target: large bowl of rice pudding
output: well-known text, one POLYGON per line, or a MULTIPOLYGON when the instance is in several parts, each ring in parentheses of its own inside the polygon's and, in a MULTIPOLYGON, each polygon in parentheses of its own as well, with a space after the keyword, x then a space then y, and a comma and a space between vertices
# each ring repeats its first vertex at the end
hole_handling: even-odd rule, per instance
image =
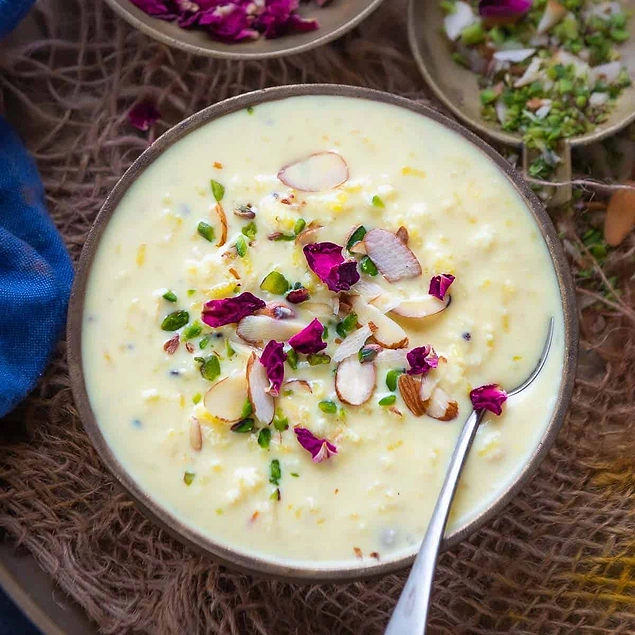
POLYGON ((555 337, 543 371, 530 387, 487 415, 478 431, 458 487, 443 547, 451 547, 494 518, 532 475, 553 442, 567 410, 573 386, 577 348, 577 326, 572 283, 560 243, 543 206, 507 162, 475 135, 430 109, 403 98, 366 89, 331 85, 307 85, 269 89, 233 98, 199 112, 167 132, 140 156, 108 196, 85 244, 72 297, 68 327, 70 371, 75 398, 86 429, 108 469, 147 515, 187 544, 236 569, 291 580, 346 580, 382 574, 410 565, 426 529, 455 441, 472 408, 473 391, 492 384, 508 390, 521 383, 537 364, 552 317, 555 337))

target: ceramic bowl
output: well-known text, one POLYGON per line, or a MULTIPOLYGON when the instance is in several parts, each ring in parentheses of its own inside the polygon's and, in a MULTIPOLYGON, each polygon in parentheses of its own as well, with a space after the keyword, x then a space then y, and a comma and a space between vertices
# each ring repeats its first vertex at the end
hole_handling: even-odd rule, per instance
POLYGON ((329 42, 340 37, 353 28, 377 9, 383 0, 333 0, 324 7, 320 8, 314 2, 300 7, 300 14, 305 18, 316 18, 320 24, 320 29, 307 33, 293 34, 274 39, 260 39, 253 41, 226 44, 214 40, 202 30, 185 30, 174 24, 151 17, 136 7, 128 0, 106 0, 116 13, 134 27, 149 36, 167 45, 198 55, 227 59, 244 60, 258 60, 281 57, 304 52, 329 42))
POLYGON ((446 536, 441 548, 446 549, 458 543, 495 518, 523 485, 527 483, 550 448, 564 419, 573 389, 576 368, 578 327, 573 284, 562 247, 553 225, 542 204, 510 164, 474 134, 435 111, 404 98, 364 88, 333 85, 297 85, 263 90, 232 98, 207 108, 183 121, 155 141, 135 162, 120 180, 106 200, 87 239, 79 265, 70 304, 68 327, 68 353, 71 381, 76 402, 86 430, 107 467, 144 512, 158 524, 184 543, 235 569, 291 581, 341 581, 381 575, 406 567, 412 563, 415 555, 358 567, 348 564, 342 568, 313 567, 307 568, 284 566, 268 560, 247 555, 238 550, 218 545, 212 536, 202 535, 182 522, 142 490, 118 460, 105 440, 91 407, 84 379, 82 361, 82 331, 84 302, 93 261, 105 229, 125 193, 149 165, 176 142, 213 120, 228 114, 267 102, 302 95, 325 95, 342 96, 385 103, 407 109, 446 126, 480 149, 506 176, 527 205, 547 245, 556 275, 562 300, 565 351, 560 390, 551 419, 525 466, 493 502, 469 522, 446 536))

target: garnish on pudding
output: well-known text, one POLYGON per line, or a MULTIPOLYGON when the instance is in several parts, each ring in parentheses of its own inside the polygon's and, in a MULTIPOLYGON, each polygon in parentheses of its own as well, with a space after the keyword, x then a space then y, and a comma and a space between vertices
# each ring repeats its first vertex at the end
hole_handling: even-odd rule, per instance
MULTIPOLYGON (((145 170, 122 199, 100 243, 91 272, 83 335, 84 365, 91 402, 100 427, 127 472, 160 504, 202 534, 248 554, 292 563, 309 559, 362 566, 412 549, 425 526, 460 424, 471 410, 470 392, 492 380, 514 385, 531 370, 542 343, 545 319, 558 313, 558 288, 540 232, 507 178, 475 148, 435 122, 395 107, 355 100, 301 98, 262 103, 249 115, 242 110, 194 130, 145 170), (363 559, 352 562, 358 546, 363 559)), ((555 349, 529 400, 504 402, 501 419, 488 412, 469 458, 454 525, 485 507, 534 448, 557 392, 562 349, 555 349)), ((486 404, 498 401, 483 394, 486 404)))
MULTIPOLYGON (((410 234, 402 224, 396 231, 368 224, 354 226, 336 242, 316 239, 328 233, 320 223, 297 217, 290 233, 261 231, 259 217, 251 203, 235 208, 235 217, 248 221, 230 242, 239 257, 258 258, 260 240, 273 241, 280 250, 294 249, 295 268, 288 270, 272 269, 251 288, 243 283, 247 277, 231 260, 222 260, 230 277, 241 283, 227 287, 227 294, 204 302, 199 321, 191 323, 188 311, 176 310, 164 317, 161 328, 179 332, 163 346, 168 354, 173 354, 181 342, 201 337, 200 348, 215 335, 223 336, 228 357, 239 356, 244 362, 224 372, 219 351, 215 348, 206 357, 193 357, 203 377, 213 383, 202 400, 208 412, 218 421, 228 424, 233 432, 254 434, 261 450, 272 450, 272 434, 290 435, 319 463, 338 454, 335 438, 321 438, 311 430, 311 422, 283 415, 279 401, 295 393, 313 396, 312 374, 318 376, 321 389, 314 397, 316 408, 324 415, 344 418, 348 408, 372 407, 385 408, 402 418, 399 400, 414 417, 428 416, 444 422, 457 418, 460 406, 445 387, 440 365, 448 366, 447 358, 438 356, 431 343, 411 347, 408 324, 437 316, 451 304, 450 288, 456 279, 451 273, 438 273, 429 279, 427 295, 404 295, 399 282, 424 276, 421 262, 409 246, 410 234), (378 387, 378 365, 390 357, 397 368, 389 371, 384 381, 391 393, 371 400, 378 387), (330 389, 322 367, 332 370, 330 389), (303 378, 290 376, 302 370, 303 378), (212 330, 203 334, 203 325, 212 330)), ((283 197, 274 196, 281 204, 301 210, 303 193, 337 189, 350 178, 346 162, 337 152, 315 153, 278 171, 278 180, 294 189, 283 197)), ((216 180, 210 182, 222 238, 215 246, 222 249, 228 234, 228 221, 221 204, 227 189, 216 180)), ((500 414, 501 394, 490 385, 471 391, 474 404, 500 414)), ((214 241, 215 228, 201 220, 196 231, 209 242, 214 241)), ((203 444, 199 421, 195 421, 192 448, 200 450, 203 444)), ((280 484, 276 478, 275 500, 279 500, 280 484)), ((384 209, 375 195, 370 204, 384 209)), ((176 295, 163 295, 170 302, 176 301, 176 295)))

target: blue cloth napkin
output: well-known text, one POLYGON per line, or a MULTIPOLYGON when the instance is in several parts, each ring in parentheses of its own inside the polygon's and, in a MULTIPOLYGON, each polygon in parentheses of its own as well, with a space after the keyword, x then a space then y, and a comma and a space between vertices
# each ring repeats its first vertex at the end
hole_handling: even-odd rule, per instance
POLYGON ((63 327, 73 274, 72 264, 61 238, 47 214, 42 184, 34 164, 16 135, 6 121, 0 118, 0 416, 4 415, 21 401, 34 386, 54 348, 63 327))
POLYGON ((34 0, 0 0, 0 39, 8 34, 28 12, 33 4, 34 0))

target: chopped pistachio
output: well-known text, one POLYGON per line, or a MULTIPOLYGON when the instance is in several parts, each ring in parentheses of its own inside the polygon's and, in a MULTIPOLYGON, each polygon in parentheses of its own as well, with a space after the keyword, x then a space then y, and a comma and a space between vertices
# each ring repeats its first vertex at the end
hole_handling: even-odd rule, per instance
POLYGON ((335 402, 328 400, 323 400, 318 403, 318 406, 321 411, 328 414, 335 414, 337 411, 337 406, 335 402))
POLYGON ((361 224, 351 235, 345 247, 349 250, 356 244, 360 242, 364 237, 367 232, 366 228, 361 224))
POLYGON ((198 234, 205 239, 210 242, 214 242, 215 235, 214 228, 210 225, 204 221, 200 221, 198 225, 197 230, 198 234))
POLYGON ((241 233, 249 239, 254 240, 257 234, 257 227, 255 222, 251 221, 245 226, 241 229, 241 233))
POLYGON ((307 356, 307 360, 310 366, 314 366, 326 364, 330 363, 331 358, 328 354, 310 354, 307 356))
POLYGON ((389 406, 394 404, 396 400, 396 395, 392 394, 394 395, 389 395, 379 400, 378 404, 381 406, 389 406))
POLYGON ((271 438, 271 430, 268 428, 262 428, 259 433, 257 441, 260 447, 267 450, 270 446, 271 438))
POLYGON ((397 382, 400 375, 405 371, 401 369, 393 369, 388 371, 386 377, 386 385, 388 389, 394 392, 397 388, 397 382))
POLYGON ((255 422, 253 418, 245 418, 231 426, 230 431, 238 433, 247 433, 255 431, 255 422))
POLYGON ((201 393, 197 393, 193 396, 192 401, 195 405, 199 403, 202 399, 202 397, 201 393))
POLYGON ((253 115, 253 114, 255 110, 253 106, 248 106, 246 110, 249 115, 253 115))
POLYGON ((298 366, 298 356, 297 352, 293 349, 292 348, 287 351, 287 361, 292 369, 296 370, 298 366))
POLYGON ((235 244, 236 250, 238 254, 240 257, 244 257, 246 255, 247 249, 247 244, 245 240, 244 236, 240 235, 237 240, 235 244))
POLYGON ((213 354, 205 358, 199 357, 194 358, 200 365, 200 373, 203 378, 209 381, 213 381, 219 377, 221 372, 219 358, 213 354))
POLYGON ((370 276, 374 276, 378 275, 378 270, 374 262, 370 258, 369 256, 364 256, 360 262, 360 270, 365 274, 370 276))
POLYGON ((485 33, 481 24, 477 22, 465 28, 461 33, 461 41, 464 45, 469 46, 475 45, 480 43, 484 41, 485 37, 485 33))
POLYGON ((241 419, 244 419, 251 416, 253 413, 253 407, 249 399, 247 398, 246 398, 242 408, 241 415, 241 419))
POLYGON ((275 459, 271 461, 270 468, 270 477, 269 481, 274 485, 278 485, 282 475, 279 459, 275 459))
POLYGON ((187 326, 184 329, 181 335, 181 340, 186 341, 192 339, 199 336, 202 332, 202 324, 197 320, 191 324, 187 326))
POLYGON ((276 295, 284 295, 289 289, 289 283, 284 275, 277 271, 271 271, 262 281, 260 284, 261 289, 276 295))
POLYGON ((177 302, 177 297, 175 293, 170 290, 168 290, 161 296, 167 301, 173 303, 177 302))
POLYGON ((305 228, 307 223, 305 219, 301 218, 299 218, 296 222, 294 228, 294 233, 296 236, 300 234, 305 228))
POLYGON ((371 200, 372 205, 376 207, 381 209, 385 208, 385 206, 384 202, 379 195, 374 195, 371 200))
POLYGON ((274 428, 279 431, 282 432, 288 429, 289 425, 289 419, 283 415, 282 411, 276 410, 273 421, 274 428))
POLYGON ((228 339, 225 340, 226 353, 228 357, 229 358, 233 357, 236 353, 236 352, 232 346, 231 341, 228 339))
POLYGON ((219 202, 223 199, 225 192, 225 187, 214 179, 211 179, 210 183, 213 195, 216 201, 219 202))
POLYGON ((178 310, 167 315, 163 320, 161 325, 161 329, 165 331, 174 331, 179 329, 186 325, 189 321, 189 312, 182 310, 178 310))
POLYGON ((190 486, 193 481, 195 477, 195 473, 186 471, 184 474, 183 480, 186 486, 190 486))
POLYGON ((202 351, 203 350, 208 346, 210 340, 210 336, 204 336, 199 342, 199 347, 202 351))
POLYGON ((357 327, 358 317, 356 313, 349 313, 344 319, 337 324, 336 328, 336 332, 343 338, 344 338, 357 327))

